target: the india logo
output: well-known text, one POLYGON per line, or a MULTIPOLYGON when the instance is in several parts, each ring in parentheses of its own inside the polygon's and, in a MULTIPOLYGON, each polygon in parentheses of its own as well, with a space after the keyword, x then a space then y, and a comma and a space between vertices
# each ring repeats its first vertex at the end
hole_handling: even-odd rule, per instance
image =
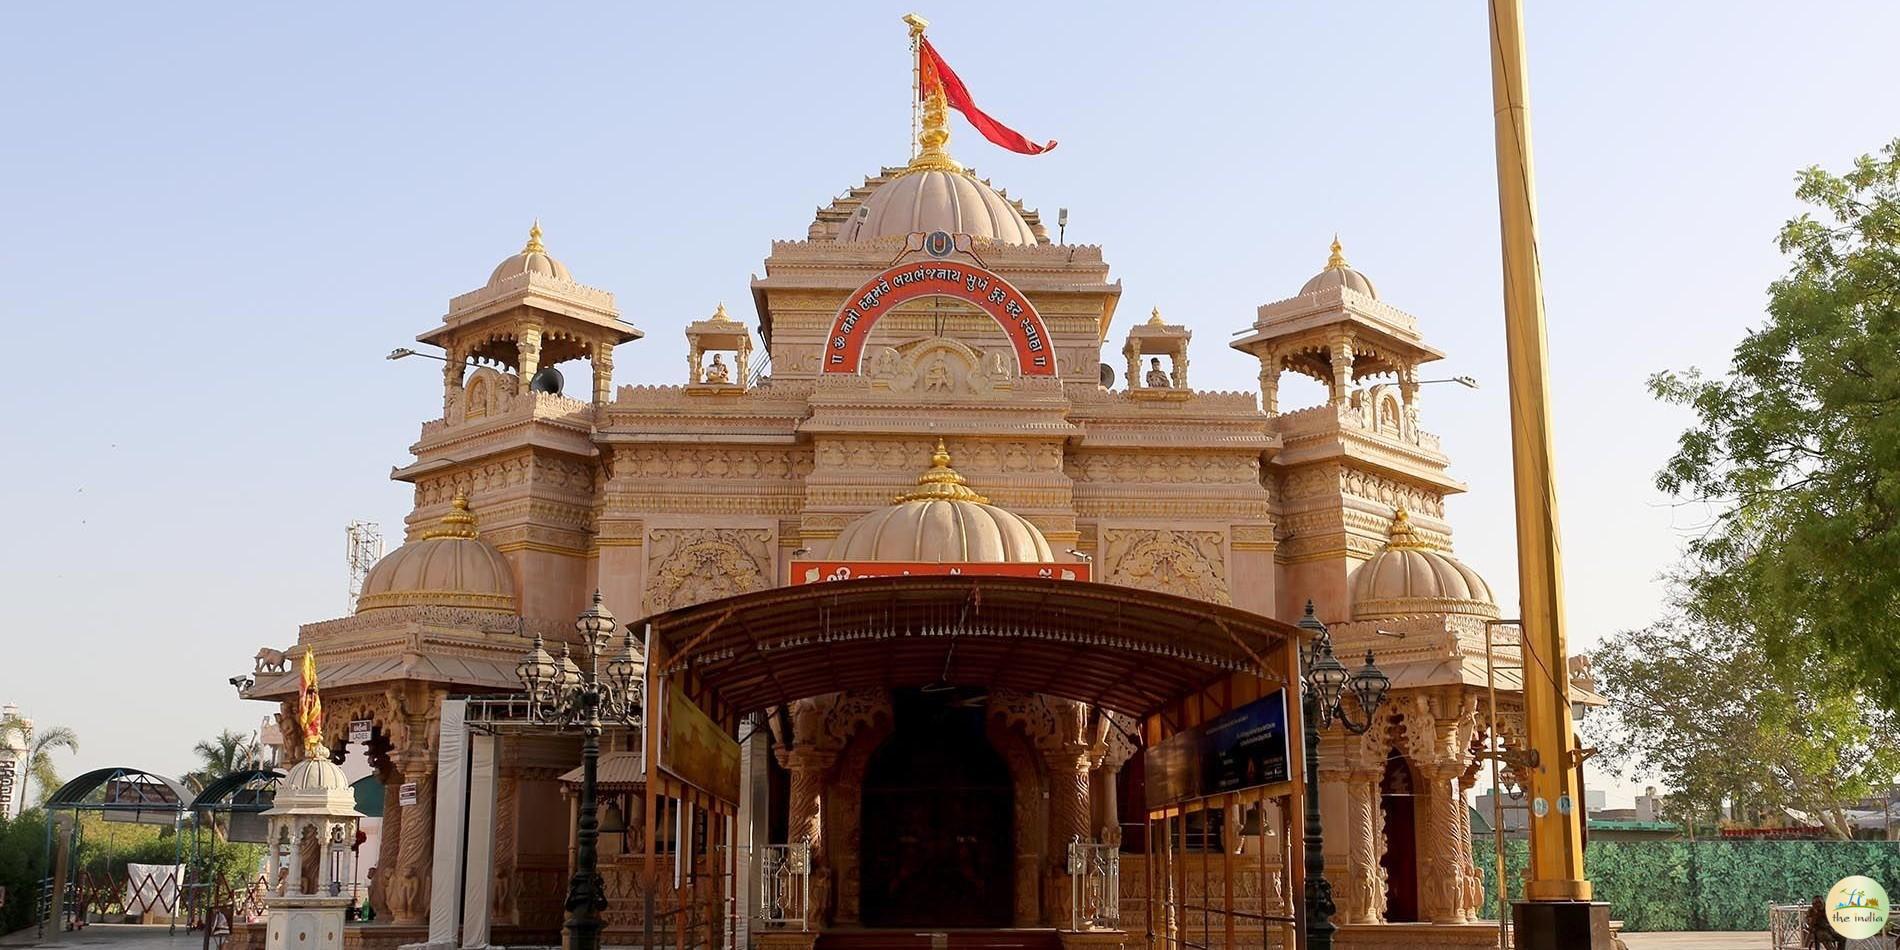
POLYGON ((1832 887, 1825 900, 1829 925, 1839 934, 1848 939, 1857 940, 1870 938, 1882 932, 1889 918, 1888 895, 1880 883, 1869 877, 1856 875, 1844 878, 1832 887))

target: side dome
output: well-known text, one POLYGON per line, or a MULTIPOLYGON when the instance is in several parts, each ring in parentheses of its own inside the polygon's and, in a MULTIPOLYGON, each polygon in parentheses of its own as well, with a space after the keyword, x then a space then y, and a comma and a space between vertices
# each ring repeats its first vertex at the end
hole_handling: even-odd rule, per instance
POLYGON ((290 767, 283 781, 284 788, 289 791, 327 793, 347 790, 352 787, 343 770, 329 759, 328 751, 319 747, 315 755, 309 755, 290 767))
POLYGON ((878 187, 838 233, 839 242, 868 241, 887 236, 903 237, 918 232, 967 233, 978 239, 1013 245, 1034 245, 1039 241, 1021 211, 987 184, 962 171, 928 169, 908 172, 878 187))
POLYGON ((573 282, 573 278, 566 265, 549 255, 541 241, 542 233, 537 220, 530 229, 528 241, 522 251, 502 261, 491 274, 487 285, 492 286, 510 278, 526 274, 573 282))
POLYGON ((918 488, 897 496, 895 505, 870 512, 846 526, 832 543, 830 558, 836 560, 947 562, 1053 562, 1055 558, 1045 537, 1033 524, 1011 512, 988 504, 988 499, 969 488, 965 479, 950 466, 950 456, 940 439, 932 455, 930 468, 918 479, 918 488))
POLYGON ((1397 511, 1386 548, 1358 568, 1353 579, 1352 615, 1355 620, 1380 619, 1429 614, 1458 614, 1497 620, 1500 614, 1488 584, 1474 570, 1415 534, 1404 508, 1397 511))
POLYGON ((1342 245, 1336 235, 1331 245, 1331 253, 1324 269, 1305 283, 1300 290, 1301 295, 1311 294, 1335 287, 1343 287, 1376 299, 1378 295, 1372 281, 1361 272, 1351 267, 1344 258, 1342 245))
POLYGON ((511 565, 499 551, 478 537, 466 495, 458 492, 440 523, 416 540, 402 545, 378 561, 366 577, 357 604, 357 612, 397 606, 422 605, 516 611, 515 585, 511 565))

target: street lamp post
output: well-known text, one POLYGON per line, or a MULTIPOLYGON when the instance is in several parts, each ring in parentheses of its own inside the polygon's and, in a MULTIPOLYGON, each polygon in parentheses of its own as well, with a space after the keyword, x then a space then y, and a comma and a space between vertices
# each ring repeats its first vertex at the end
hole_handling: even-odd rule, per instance
POLYGON ((1309 599, 1298 627, 1312 634, 1301 641, 1303 726, 1306 769, 1304 834, 1305 888, 1307 950, 1331 950, 1336 928, 1331 919, 1336 909, 1330 884, 1324 877, 1323 836, 1318 785, 1318 763, 1320 730, 1336 722, 1353 735, 1362 735, 1370 729, 1390 687, 1390 679, 1375 665, 1373 652, 1368 649, 1364 666, 1352 673, 1336 658, 1327 628, 1315 617, 1314 604, 1309 599), (1355 720, 1345 707, 1344 698, 1348 691, 1355 698, 1363 718, 1355 720))
POLYGON ((582 734, 582 776, 575 867, 565 903, 570 950, 600 950, 601 914, 607 903, 597 860, 598 820, 597 773, 603 724, 609 722, 639 728, 643 721, 646 662, 643 647, 635 642, 631 629, 627 631, 621 651, 602 665, 617 623, 596 589, 590 607, 577 618, 576 628, 589 655, 585 670, 575 663, 566 643, 558 660, 546 650, 541 635, 536 635, 531 649, 515 668, 529 699, 529 718, 533 723, 562 729, 579 728, 582 734))

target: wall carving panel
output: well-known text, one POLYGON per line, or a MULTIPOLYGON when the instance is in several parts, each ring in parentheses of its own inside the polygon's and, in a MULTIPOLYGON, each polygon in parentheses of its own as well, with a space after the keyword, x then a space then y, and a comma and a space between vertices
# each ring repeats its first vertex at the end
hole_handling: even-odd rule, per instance
POLYGON ((761 528, 650 528, 645 549, 648 553, 645 610, 654 613, 762 589, 773 584, 773 531, 761 528))
POLYGON ((1231 604, 1221 532, 1142 528, 1138 529, 1111 529, 1102 532, 1108 582, 1195 598, 1223 604, 1231 604))

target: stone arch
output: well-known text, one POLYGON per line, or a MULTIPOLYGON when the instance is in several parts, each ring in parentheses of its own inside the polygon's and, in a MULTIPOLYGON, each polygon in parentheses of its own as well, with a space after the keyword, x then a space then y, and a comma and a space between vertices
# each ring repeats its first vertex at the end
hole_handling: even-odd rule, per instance
POLYGON ((859 374, 866 340, 876 321, 905 302, 930 297, 944 297, 972 305, 992 318, 1013 345, 1021 376, 1055 376, 1057 370, 1052 337, 1029 299, 1003 276, 973 263, 929 260, 900 264, 875 275, 850 295, 835 317, 827 338, 821 373, 854 375, 859 374))
POLYGON ((894 716, 886 714, 877 716, 850 736, 840 754, 830 782, 831 793, 828 797, 826 828, 831 841, 825 851, 837 883, 834 922, 841 925, 857 925, 861 919, 861 885, 860 876, 862 828, 863 784, 870 757, 894 731, 894 716))

